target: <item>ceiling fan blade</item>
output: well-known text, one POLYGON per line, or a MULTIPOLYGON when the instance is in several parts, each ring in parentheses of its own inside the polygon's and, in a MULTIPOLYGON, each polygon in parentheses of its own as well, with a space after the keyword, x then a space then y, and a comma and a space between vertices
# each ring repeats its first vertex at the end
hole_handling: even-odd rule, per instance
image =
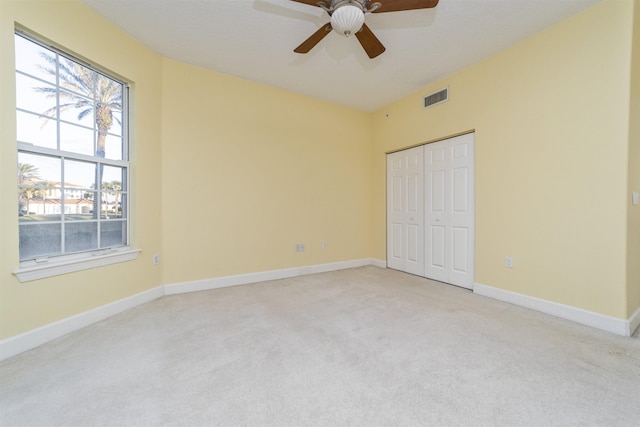
POLYGON ((386 49, 384 46, 373 33, 366 24, 363 24, 362 29, 354 34, 357 38, 369 57, 372 59, 383 53, 386 49))
POLYGON ((375 0, 380 3, 382 3, 380 7, 372 12, 373 13, 391 12, 398 11, 432 8, 436 6, 439 0, 375 0))
POLYGON ((327 35, 331 32, 332 28, 329 22, 324 25, 307 39, 294 50, 294 52, 299 53, 307 53, 321 41, 327 35))
POLYGON ((320 2, 325 3, 328 8, 330 5, 330 0, 291 0, 293 1, 309 5, 314 6, 320 7, 318 3, 320 2))

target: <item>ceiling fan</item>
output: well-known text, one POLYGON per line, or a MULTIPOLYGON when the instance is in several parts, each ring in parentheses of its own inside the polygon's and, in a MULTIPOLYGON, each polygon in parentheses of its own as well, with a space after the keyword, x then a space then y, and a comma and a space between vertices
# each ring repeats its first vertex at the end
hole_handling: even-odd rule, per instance
POLYGON ((291 0, 297 2, 319 7, 326 11, 331 18, 330 22, 324 25, 293 51, 302 54, 307 53, 323 39, 332 29, 347 37, 354 34, 370 58, 374 58, 383 53, 386 49, 364 22, 366 13, 378 13, 422 9, 435 7, 439 0, 379 0, 375 1, 365 0, 291 0))

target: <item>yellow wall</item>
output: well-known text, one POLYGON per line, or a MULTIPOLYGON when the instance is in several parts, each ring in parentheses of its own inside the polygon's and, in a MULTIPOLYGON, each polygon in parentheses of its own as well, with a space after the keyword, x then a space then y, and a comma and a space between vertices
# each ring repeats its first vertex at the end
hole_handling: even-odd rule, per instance
POLYGON ((632 205, 630 193, 634 191, 640 192, 640 0, 635 0, 633 18, 633 39, 631 81, 630 112, 629 150, 629 181, 627 202, 628 206, 627 276, 627 285, 628 289, 627 306, 628 315, 631 316, 640 306, 640 205, 636 206, 632 205))
POLYGON ((163 246, 165 283, 170 283, 370 257, 371 239, 371 115, 364 113, 165 59, 163 64, 163 246), (305 253, 295 253, 296 243, 305 243, 305 253), (327 242, 328 249, 322 249, 322 242, 327 242))
POLYGON ((129 37, 85 6, 75 1, 13 1, 1 0, 0 6, 0 200, 4 201, 0 206, 0 339, 9 337, 69 316, 133 295, 161 284, 161 269, 152 265, 151 254, 160 252, 161 246, 160 138, 161 70, 161 58, 129 37), (138 260, 22 284, 11 273, 18 265, 18 231, 15 200, 17 184, 16 167, 15 98, 14 21, 19 24, 125 77, 133 82, 132 108, 135 126, 131 132, 134 162, 132 168, 132 189, 136 197, 132 215, 134 219, 133 245, 143 250, 138 260))
POLYGON ((476 282, 620 318, 627 318, 626 289, 627 156, 628 150, 631 26, 632 1, 609 0, 540 33, 488 59, 424 89, 377 112, 374 117, 374 257, 385 258, 385 152, 437 139, 468 130, 476 129, 476 282), (422 96, 446 86, 450 87, 450 101, 427 111, 421 108, 422 96), (514 257, 514 269, 504 268, 505 255, 514 257))

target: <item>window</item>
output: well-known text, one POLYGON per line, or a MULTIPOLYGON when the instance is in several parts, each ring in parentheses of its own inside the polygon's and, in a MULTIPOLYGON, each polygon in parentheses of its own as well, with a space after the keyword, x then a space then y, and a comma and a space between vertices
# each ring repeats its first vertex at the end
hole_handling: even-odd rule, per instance
POLYGON ((128 86, 121 80, 70 56, 57 49, 46 46, 29 36, 16 31, 15 39, 16 57, 17 147, 19 250, 21 267, 83 258, 79 254, 93 256, 106 254, 129 246, 129 160, 127 132, 127 110, 128 86))

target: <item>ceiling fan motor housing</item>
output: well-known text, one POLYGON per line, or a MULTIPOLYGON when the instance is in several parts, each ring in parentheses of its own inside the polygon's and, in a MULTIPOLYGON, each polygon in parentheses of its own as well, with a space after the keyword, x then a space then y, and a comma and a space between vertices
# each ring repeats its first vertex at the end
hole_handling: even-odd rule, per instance
POLYGON ((346 4, 335 10, 331 17, 331 26, 336 32, 347 37, 361 29, 364 22, 364 12, 359 8, 351 4, 346 4))
POLYGON ((365 13, 371 12, 379 7, 381 3, 373 3, 368 7, 369 0, 332 0, 328 9, 325 4, 320 1, 319 6, 326 10, 331 17, 331 26, 336 32, 347 37, 361 30, 364 20, 365 13))

